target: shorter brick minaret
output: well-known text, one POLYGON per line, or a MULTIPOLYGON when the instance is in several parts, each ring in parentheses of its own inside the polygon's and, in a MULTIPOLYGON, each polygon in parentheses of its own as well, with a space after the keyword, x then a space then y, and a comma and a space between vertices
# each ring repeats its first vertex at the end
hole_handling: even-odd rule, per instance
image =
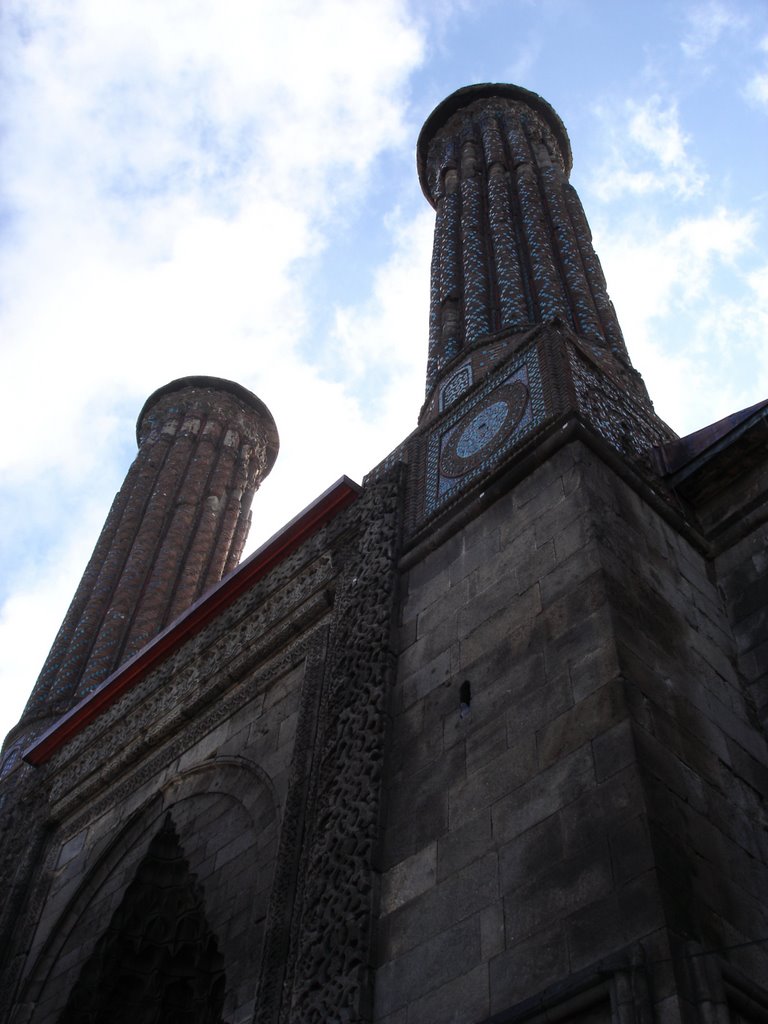
POLYGON ((249 528, 253 494, 274 464, 279 444, 275 421, 264 403, 239 384, 217 378, 197 376, 178 379, 154 392, 143 407, 137 422, 138 453, 115 500, 79 586, 21 718, 5 742, 19 749, 84 697, 238 564, 249 528))

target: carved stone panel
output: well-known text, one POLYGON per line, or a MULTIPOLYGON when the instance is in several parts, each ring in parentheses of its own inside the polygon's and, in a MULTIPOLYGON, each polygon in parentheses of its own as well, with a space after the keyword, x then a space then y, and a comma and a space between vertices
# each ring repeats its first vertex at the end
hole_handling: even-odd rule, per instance
POLYGON ((305 686, 268 929, 256 1021, 260 1024, 327 1024, 331 1021, 359 1022, 370 1021, 372 988, 371 939, 377 892, 374 856, 379 834, 381 772, 384 749, 388 690, 394 666, 391 635, 396 593, 396 563, 400 526, 399 472, 395 470, 367 488, 354 511, 355 531, 340 556, 342 571, 325 657, 305 686))

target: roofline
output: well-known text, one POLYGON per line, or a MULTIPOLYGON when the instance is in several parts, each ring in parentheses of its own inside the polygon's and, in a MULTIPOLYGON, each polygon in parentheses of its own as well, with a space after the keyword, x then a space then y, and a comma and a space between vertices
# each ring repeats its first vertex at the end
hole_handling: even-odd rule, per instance
POLYGON ((203 628, 259 580, 300 547, 300 545, 356 500, 363 489, 345 475, 338 480, 217 584, 95 689, 44 732, 23 754, 23 760, 36 767, 46 763, 54 754, 183 644, 203 628))

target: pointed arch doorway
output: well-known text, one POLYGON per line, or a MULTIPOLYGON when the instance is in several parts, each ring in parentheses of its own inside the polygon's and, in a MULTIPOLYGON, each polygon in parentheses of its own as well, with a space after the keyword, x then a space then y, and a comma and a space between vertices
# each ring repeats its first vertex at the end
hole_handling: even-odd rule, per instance
POLYGON ((202 888, 191 871, 169 811, 148 848, 107 927, 81 971, 58 1024, 225 1024, 221 1017, 225 988, 224 961, 206 917, 202 888))

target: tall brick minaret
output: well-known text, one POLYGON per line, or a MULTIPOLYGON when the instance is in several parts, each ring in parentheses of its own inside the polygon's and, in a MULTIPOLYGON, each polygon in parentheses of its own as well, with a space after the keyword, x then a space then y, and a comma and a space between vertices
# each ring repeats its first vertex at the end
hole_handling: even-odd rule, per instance
POLYGON ((116 498, 72 602, 20 720, 5 743, 20 748, 101 683, 238 563, 250 525, 252 496, 275 462, 279 443, 275 423, 265 404, 242 386, 219 378, 196 376, 178 379, 156 391, 147 401, 137 421, 138 453, 116 498))
POLYGON ((768 748, 749 693, 765 694, 765 560, 768 469, 765 457, 765 402, 680 440, 656 415, 641 377, 631 364, 578 197, 569 182, 570 148, 561 120, 541 97, 512 85, 476 85, 449 95, 427 119, 417 146, 421 185, 436 214, 426 398, 418 429, 396 454, 407 464, 409 489, 399 578, 401 647, 391 703, 393 752, 387 767, 373 1019, 378 1022, 462 1020, 496 1024, 557 1020, 594 1024, 653 1021, 758 1021, 768 1010, 766 788, 768 748))
POLYGON ((419 419, 423 441, 423 495, 410 504, 411 527, 426 536, 468 489, 500 472, 509 458, 517 458, 570 424, 589 429, 630 460, 645 459, 653 448, 677 436, 656 414, 641 376, 632 366, 579 197, 569 181, 572 158, 568 135, 558 115, 541 97, 516 85, 482 84, 460 89, 439 104, 426 120, 417 144, 417 163, 421 186, 436 215, 432 264, 426 395, 419 419))
POLYGON ((560 118, 544 99, 513 85, 479 85, 458 90, 437 107, 424 124, 418 143, 417 156, 421 188, 437 212, 433 253, 427 386, 428 396, 454 362, 493 336, 526 331, 533 325, 559 320, 577 335, 596 357, 619 373, 630 370, 628 355, 579 197, 568 181, 572 159, 568 137, 560 118))

